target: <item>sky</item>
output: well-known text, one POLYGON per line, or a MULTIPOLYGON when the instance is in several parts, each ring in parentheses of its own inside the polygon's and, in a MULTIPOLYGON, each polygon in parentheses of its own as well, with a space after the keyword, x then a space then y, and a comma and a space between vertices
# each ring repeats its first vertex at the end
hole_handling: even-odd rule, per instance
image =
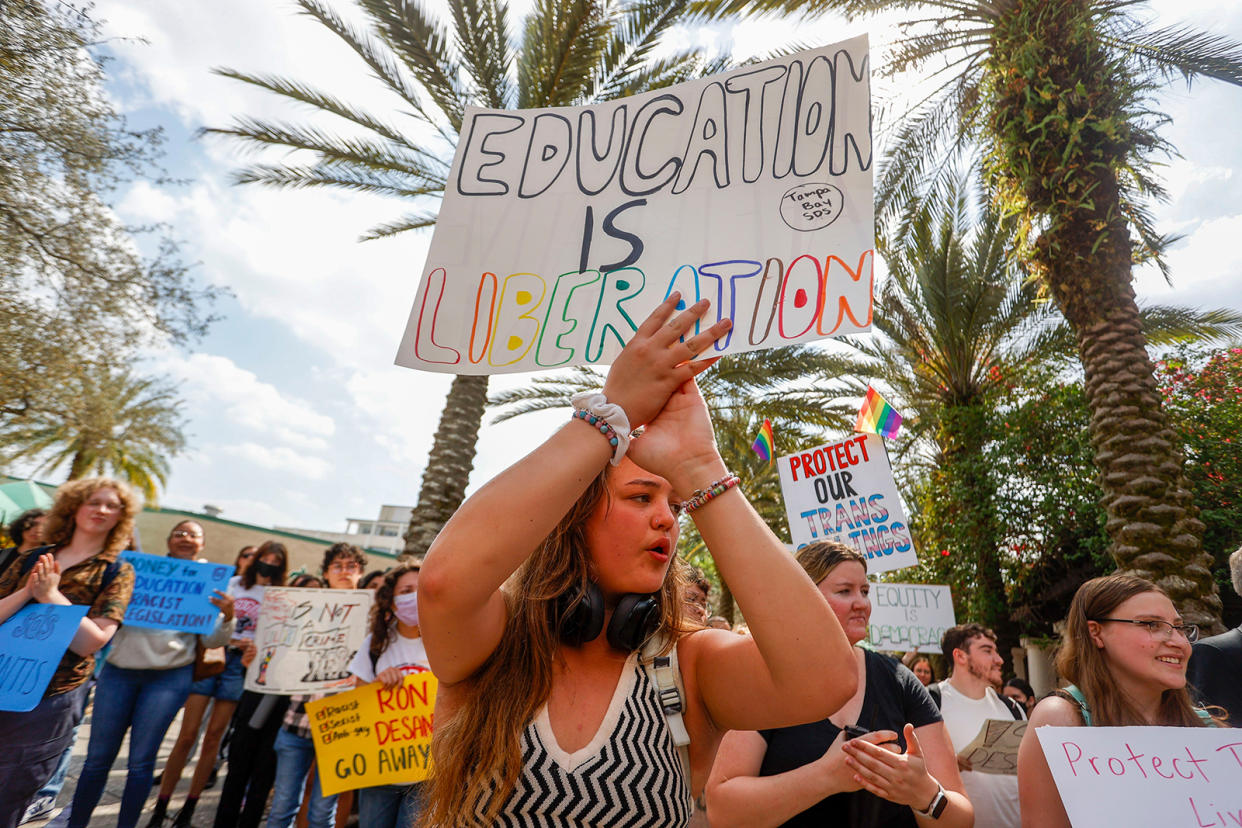
MULTIPOLYGON (((250 523, 342 531, 348 517, 372 518, 383 503, 413 505, 451 377, 396 367, 392 362, 413 300, 432 234, 413 231, 385 241, 357 242, 367 228, 402 215, 410 206, 393 199, 322 191, 282 191, 230 184, 230 173, 248 160, 232 142, 195 136, 202 126, 225 126, 238 114, 305 121, 310 113, 285 105, 274 96, 212 74, 212 67, 294 76, 383 114, 394 107, 352 52, 285 0, 220 0, 172 3, 161 0, 97 0, 95 12, 110 40, 109 93, 135 126, 162 126, 167 134, 168 170, 186 184, 159 186, 139 182, 122 193, 116 208, 126 222, 168 222, 201 280, 228 287, 233 293, 215 308, 225 318, 190 349, 153 352, 146 367, 180 382, 189 448, 175 459, 161 506, 199 511, 205 503, 223 508, 223 517, 250 523)), ((1159 104, 1172 121, 1163 133, 1182 154, 1163 170, 1171 201, 1157 208, 1158 227, 1186 236, 1168 256, 1174 274, 1171 288, 1153 268, 1139 272, 1136 284, 1141 300, 1242 308, 1242 105, 1242 89, 1211 82, 1172 85, 1159 104)), ((763 21, 678 31, 673 42, 747 58, 787 43, 821 46, 871 28, 874 41, 886 37, 884 27, 822 19, 815 24, 763 21)), ((525 416, 481 430, 471 488, 482 484, 548 434, 568 415, 568 411, 525 416)), ((1154 26, 1185 22, 1242 40, 1242 4, 1232 0, 1163 0, 1150 4, 1154 26)), ((494 378, 493 390, 529 381, 529 374, 494 378)), ((511 21, 520 20, 526 3, 513 3, 511 21)), ((329 3, 350 17, 347 0, 329 3)))

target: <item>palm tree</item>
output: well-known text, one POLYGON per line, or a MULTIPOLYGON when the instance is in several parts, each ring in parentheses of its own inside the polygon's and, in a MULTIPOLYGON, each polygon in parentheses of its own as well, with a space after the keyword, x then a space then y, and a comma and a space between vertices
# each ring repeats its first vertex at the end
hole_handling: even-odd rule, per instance
POLYGON ((1144 204, 1163 193, 1150 174, 1153 152, 1169 149, 1157 135, 1162 119, 1151 110, 1150 95, 1170 78, 1210 77, 1242 86, 1242 44, 1181 26, 1153 29, 1135 14, 1136 0, 701 0, 699 7, 712 12, 782 12, 808 15, 837 10, 853 17, 893 9, 912 13, 887 69, 892 73, 931 67, 940 87, 910 111, 898 128, 882 175, 880 215, 895 218, 910 202, 942 196, 954 162, 979 150, 999 209, 1019 217, 1025 264, 1048 290, 1075 333, 1092 416, 1090 429, 1114 556, 1122 570, 1150 578, 1167 590, 1187 620, 1220 629, 1220 602, 1201 540, 1204 525, 1195 517, 1179 444, 1162 409, 1132 284, 1133 263, 1159 254, 1169 240, 1155 233, 1144 204))
POLYGON ((0 433, 0 460, 6 463, 30 457, 40 461, 35 473, 52 471, 67 465, 70 480, 90 474, 111 473, 131 483, 142 492, 148 504, 155 504, 159 487, 166 486, 170 459, 184 448, 183 423, 175 386, 157 378, 136 376, 129 368, 89 367, 78 372, 70 382, 72 393, 64 394, 65 403, 48 412, 39 412, 26 419, 14 421, 0 433))
MULTIPOLYGON (((440 23, 420 0, 357 0, 366 18, 365 30, 352 26, 321 0, 298 0, 299 9, 332 32, 355 52, 378 83, 403 104, 391 114, 400 119, 401 126, 296 80, 224 69, 219 73, 337 117, 350 132, 347 138, 316 127, 242 117, 228 127, 205 130, 237 139, 249 148, 295 150, 297 159, 309 156, 310 163, 256 163, 237 172, 235 181, 285 188, 324 186, 412 199, 419 207, 399 218, 366 231, 363 240, 382 238, 433 225, 437 217, 430 200, 441 197, 466 106, 525 108, 578 105, 622 97, 720 70, 721 64, 705 64, 689 51, 651 61, 651 51, 664 32, 681 20, 688 0, 537 0, 518 37, 509 27, 507 5, 500 0, 448 0, 450 24, 440 23)), ((421 556, 464 497, 487 394, 487 376, 457 376, 452 383, 425 470, 417 504, 406 534, 405 555, 421 556)))

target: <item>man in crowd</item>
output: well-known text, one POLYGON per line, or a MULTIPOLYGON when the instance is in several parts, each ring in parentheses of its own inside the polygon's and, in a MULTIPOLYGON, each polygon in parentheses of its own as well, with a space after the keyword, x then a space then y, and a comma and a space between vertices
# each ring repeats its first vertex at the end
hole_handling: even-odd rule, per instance
POLYGON ((977 624, 971 623, 952 627, 942 637, 942 651, 951 671, 949 678, 929 688, 934 698, 938 696, 942 715, 955 751, 959 753, 958 760, 965 791, 974 807, 976 825, 991 828, 1017 828, 1021 825, 1016 762, 1013 773, 1003 774, 974 771, 970 762, 959 752, 974 740, 988 719, 1009 721, 1026 717, 1017 705, 996 693, 1001 686, 1003 660, 998 651, 994 632, 977 624))
MULTIPOLYGON (((1242 727, 1242 625, 1225 633, 1204 639, 1194 644, 1188 667, 1187 679, 1201 703, 1223 707, 1228 713, 1230 727, 1242 727)), ((1232 553, 1229 559, 1233 589, 1242 597, 1242 547, 1232 553)))

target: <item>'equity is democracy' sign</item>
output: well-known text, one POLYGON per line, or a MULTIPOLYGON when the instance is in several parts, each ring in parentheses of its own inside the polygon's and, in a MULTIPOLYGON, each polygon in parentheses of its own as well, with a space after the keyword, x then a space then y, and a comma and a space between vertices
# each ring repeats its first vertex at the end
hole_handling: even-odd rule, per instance
POLYGON ((836 540, 856 549, 868 558, 868 572, 874 574, 914 565, 917 561, 907 519, 899 499, 882 438, 874 434, 856 434, 850 438, 778 458, 777 465, 792 541, 797 549, 815 540, 836 540))
POLYGON ((943 585, 872 583, 870 594, 872 610, 869 626, 868 641, 879 650, 903 652, 916 649, 922 652, 935 653, 941 652, 940 642, 945 630, 956 625, 950 588, 943 585))
POLYGON ((653 308, 675 289, 687 300, 711 299, 708 323, 726 315, 735 323, 714 353, 737 353, 869 330, 874 249, 868 40, 862 37, 655 91, 587 106, 508 111, 467 108, 422 278, 396 361, 405 366, 458 374, 491 374, 610 362, 653 308))
POLYGON ((233 571, 233 566, 198 562, 129 551, 121 556, 135 568, 134 591, 123 622, 129 626, 178 630, 208 635, 215 627, 220 611, 210 602, 215 590, 225 591, 233 571))

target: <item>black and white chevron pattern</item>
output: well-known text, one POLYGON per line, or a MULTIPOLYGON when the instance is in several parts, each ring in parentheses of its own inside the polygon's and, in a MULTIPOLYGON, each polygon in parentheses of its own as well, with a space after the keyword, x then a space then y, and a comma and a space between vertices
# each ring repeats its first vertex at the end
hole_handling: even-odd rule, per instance
POLYGON ((563 768, 547 750, 533 721, 522 734, 523 768, 515 790, 493 825, 509 828, 585 828, 592 826, 615 828, 662 828, 687 825, 692 810, 689 784, 656 697, 656 693, 641 665, 634 660, 635 682, 611 733, 600 751, 570 771, 563 768))

